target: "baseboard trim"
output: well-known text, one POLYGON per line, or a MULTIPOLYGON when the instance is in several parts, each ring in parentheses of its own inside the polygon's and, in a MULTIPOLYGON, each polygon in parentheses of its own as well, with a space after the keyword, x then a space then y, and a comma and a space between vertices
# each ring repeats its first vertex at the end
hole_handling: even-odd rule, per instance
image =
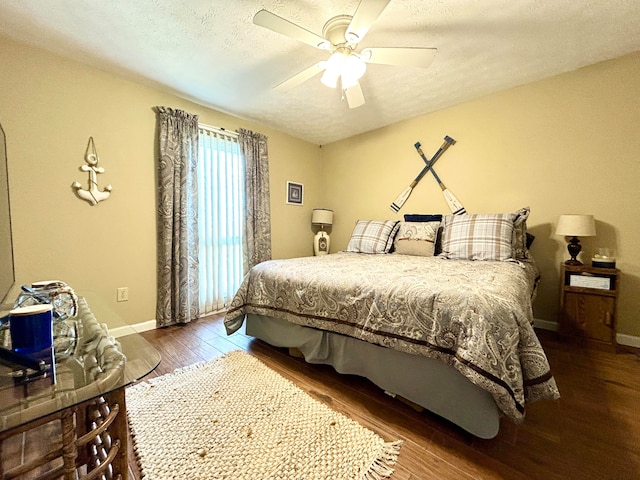
MULTIPOLYGON (((632 347, 636 348, 640 348, 640 337, 636 336, 629 335, 617 333, 616 336, 616 341, 619 345, 623 345, 632 347)), ((534 319, 534 327, 539 328, 545 330, 558 331, 558 322, 551 321, 539 319, 534 319)))
POLYGON ((140 333, 146 331, 152 330, 156 328, 156 320, 150 320, 132 325, 123 326, 121 327, 109 328, 109 334, 114 337, 118 338, 119 337, 128 335, 132 333, 140 333))
POLYGON ((539 319, 534 319, 534 327, 539 328, 544 330, 557 331, 558 331, 559 327, 557 322, 539 319))
POLYGON ((636 348, 640 348, 640 337, 623 334, 616 334, 616 340, 619 345, 623 345, 632 347, 636 348))

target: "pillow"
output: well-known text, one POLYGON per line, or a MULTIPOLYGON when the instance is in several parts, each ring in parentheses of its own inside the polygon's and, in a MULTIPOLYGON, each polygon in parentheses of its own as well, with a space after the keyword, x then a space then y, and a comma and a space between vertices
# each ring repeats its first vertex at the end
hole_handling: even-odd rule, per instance
POLYGON ((440 222, 440 225, 437 231, 437 233, 434 250, 434 255, 439 255, 442 251, 442 233, 443 231, 442 222, 440 222))
POLYGON ((526 221, 530 213, 530 207, 524 207, 514 213, 514 227, 512 243, 513 243, 513 258, 520 260, 525 260, 529 258, 528 248, 530 244, 526 228, 526 221))
POLYGON ((453 215, 445 216, 443 220, 442 251, 440 255, 450 259, 504 261, 513 259, 513 242, 515 213, 507 214, 481 214, 453 215))
POLYGON ((441 214, 405 214, 403 219, 407 222, 441 222, 443 215, 441 214))
POLYGON ((384 253, 389 253, 393 244, 393 240, 401 223, 397 220, 379 221, 358 220, 355 226, 346 250, 348 252, 377 254, 384 253))
POLYGON ((400 254, 422 256, 433 256, 437 237, 437 233, 440 226, 440 221, 430 222, 400 222, 398 231, 394 241, 394 252, 400 254))
POLYGON ((526 245, 527 249, 530 249, 532 244, 536 237, 528 232, 526 234, 526 245))

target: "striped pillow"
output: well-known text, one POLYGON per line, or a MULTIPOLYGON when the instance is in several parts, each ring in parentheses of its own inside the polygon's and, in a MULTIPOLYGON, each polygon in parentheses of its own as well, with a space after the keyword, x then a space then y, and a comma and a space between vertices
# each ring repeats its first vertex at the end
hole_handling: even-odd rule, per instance
POLYGON ((400 223, 394 220, 382 221, 378 221, 358 220, 353 231, 346 250, 347 252, 376 254, 389 253, 393 244, 393 240, 398 230, 400 223))
POLYGON ((513 241, 515 213, 503 214, 477 214, 449 216, 445 216, 443 220, 442 251, 441 256, 451 259, 501 261, 513 260, 513 241))

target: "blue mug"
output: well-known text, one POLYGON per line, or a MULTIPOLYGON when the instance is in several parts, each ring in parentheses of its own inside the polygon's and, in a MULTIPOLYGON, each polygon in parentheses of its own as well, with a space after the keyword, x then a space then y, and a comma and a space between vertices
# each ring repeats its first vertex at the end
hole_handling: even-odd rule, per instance
POLYGON ((19 353, 26 354, 30 354, 51 348, 53 343, 53 317, 51 304, 40 304, 17 308, 9 311, 9 325, 11 337, 12 349, 19 353))

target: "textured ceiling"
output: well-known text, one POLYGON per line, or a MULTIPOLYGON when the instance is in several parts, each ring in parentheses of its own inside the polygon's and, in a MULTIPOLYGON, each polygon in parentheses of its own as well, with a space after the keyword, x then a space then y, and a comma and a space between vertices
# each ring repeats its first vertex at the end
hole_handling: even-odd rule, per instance
POLYGON ((370 64, 361 82, 366 104, 350 111, 338 91, 323 86, 317 76, 287 93, 276 91, 272 87, 303 69, 327 57, 326 53, 253 24, 252 17, 262 7, 319 35, 326 20, 339 14, 354 14, 359 0, 54 0, 0 0, 0 34, 31 44, 146 84, 161 88, 209 107, 264 124, 313 143, 324 144, 508 88, 640 50, 640 0, 535 0, 392 0, 358 47, 437 47, 436 61, 427 69, 370 64))

